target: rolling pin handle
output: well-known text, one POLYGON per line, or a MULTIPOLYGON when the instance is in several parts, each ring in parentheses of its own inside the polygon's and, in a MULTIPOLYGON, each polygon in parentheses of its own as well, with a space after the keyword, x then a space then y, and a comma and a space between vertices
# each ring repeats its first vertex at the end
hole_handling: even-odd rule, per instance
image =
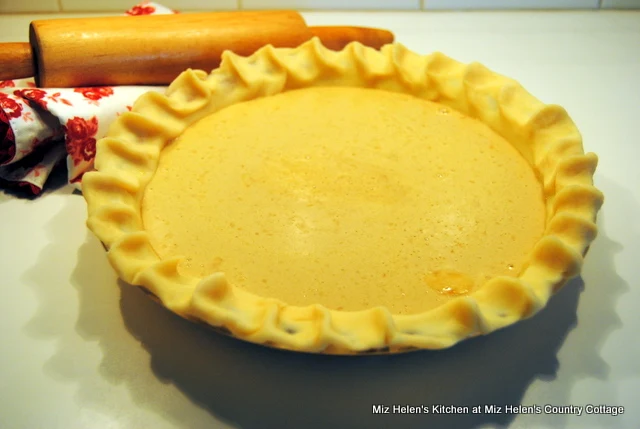
POLYGON ((348 44, 355 41, 362 43, 363 45, 379 49, 386 44, 393 43, 394 39, 394 35, 389 31, 383 29, 362 27, 346 26, 313 26, 309 27, 314 37, 318 37, 326 48, 333 50, 340 51, 348 44))
POLYGON ((0 80, 6 80, 22 78, 33 77, 35 74, 31 48, 29 43, 0 43, 0 56, 2 64, 0 68, 0 80))

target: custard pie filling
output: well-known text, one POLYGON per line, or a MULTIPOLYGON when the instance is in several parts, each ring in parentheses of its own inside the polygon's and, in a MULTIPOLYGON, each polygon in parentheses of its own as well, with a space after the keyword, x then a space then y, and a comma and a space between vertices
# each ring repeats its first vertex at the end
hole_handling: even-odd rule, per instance
POLYGON ((231 284, 258 295, 276 298, 292 305, 304 306, 319 303, 335 310, 359 310, 386 305, 392 313, 409 314, 427 310, 480 288, 485 281, 499 275, 516 276, 545 228, 545 212, 542 188, 531 167, 515 148, 486 125, 445 106, 408 95, 372 89, 319 87, 296 90, 232 105, 193 124, 163 151, 159 166, 146 189, 142 203, 143 222, 154 249, 162 259, 185 255, 178 271, 190 276, 203 277, 220 270, 231 284))
POLYGON ((568 279, 579 274, 587 250, 597 233, 595 219, 604 197, 592 184, 598 157, 583 150, 581 135, 563 108, 540 102, 517 83, 478 64, 463 64, 438 53, 422 56, 396 43, 376 50, 354 43, 339 52, 329 51, 316 38, 294 49, 263 48, 248 58, 225 52, 220 67, 210 73, 187 69, 161 94, 148 92, 114 122, 107 136, 97 142, 96 171, 83 175, 82 186, 88 209, 87 224, 104 245, 110 262, 123 281, 143 287, 166 308, 183 317, 215 327, 243 340, 299 351, 340 354, 372 351, 397 352, 414 348, 443 349, 472 336, 487 334, 537 314, 568 279))

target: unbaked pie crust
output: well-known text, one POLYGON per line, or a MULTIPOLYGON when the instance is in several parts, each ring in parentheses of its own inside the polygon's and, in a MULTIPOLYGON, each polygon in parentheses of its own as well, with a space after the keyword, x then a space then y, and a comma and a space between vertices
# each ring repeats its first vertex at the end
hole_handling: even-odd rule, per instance
POLYGON ((338 354, 446 348, 468 337, 489 333, 536 314, 568 279, 578 274, 589 245, 596 235, 595 217, 604 199, 592 181, 598 157, 583 152, 581 136, 563 108, 538 102, 517 83, 476 64, 463 65, 441 54, 419 55, 396 43, 378 51, 353 43, 339 53, 324 48, 317 39, 293 49, 264 48, 247 58, 225 52, 221 66, 211 73, 188 69, 171 84, 166 94, 147 93, 113 124, 107 137, 99 141, 94 171, 85 175, 81 184, 88 204, 88 226, 107 247, 109 260, 124 281, 145 288, 167 308, 185 318, 205 323, 240 339, 298 351, 338 354), (484 233, 485 241, 464 238, 467 230, 484 233), (483 260, 483 244, 490 248, 495 261, 483 260), (370 218, 361 232, 357 222, 370 218), (506 158, 493 159, 499 148, 506 158), (449 196, 446 181, 455 184, 449 196), (351 233, 348 240, 339 239, 345 231, 351 233), (397 137, 385 133, 395 126, 397 137), (325 127, 327 136, 312 127, 325 127))

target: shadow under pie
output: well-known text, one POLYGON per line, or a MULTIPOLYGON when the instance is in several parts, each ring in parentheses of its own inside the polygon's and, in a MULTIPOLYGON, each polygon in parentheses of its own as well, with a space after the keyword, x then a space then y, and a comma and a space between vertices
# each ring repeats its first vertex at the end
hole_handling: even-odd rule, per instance
POLYGON ((474 338, 443 351, 426 351, 397 355, 363 356, 324 356, 283 351, 243 342, 218 334, 205 326, 195 325, 168 312, 150 299, 141 290, 121 282, 121 308, 126 327, 151 354, 153 371, 160 378, 174 384, 194 401, 218 416, 243 428, 326 427, 372 428, 385 427, 393 422, 394 427, 472 427, 484 423, 507 424, 516 415, 471 414, 439 414, 434 405, 451 405, 470 408, 482 404, 519 405, 529 384, 537 378, 554 380, 558 368, 557 353, 569 331, 576 326, 576 311, 583 284, 582 279, 576 279, 565 286, 542 312, 534 318, 485 337, 474 338), (373 415, 373 405, 429 406, 430 415, 373 415))

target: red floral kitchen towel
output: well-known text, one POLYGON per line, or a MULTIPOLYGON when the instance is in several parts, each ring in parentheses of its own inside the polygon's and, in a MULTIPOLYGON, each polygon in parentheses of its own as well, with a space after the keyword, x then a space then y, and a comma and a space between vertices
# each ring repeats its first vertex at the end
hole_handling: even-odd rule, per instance
MULTIPOLYGON (((96 140, 104 136, 110 125, 118 115, 130 109, 134 101, 142 94, 149 91, 163 92, 167 87, 135 86, 124 86, 81 88, 36 88, 33 78, 0 81, 0 186, 22 188, 34 194, 40 193, 53 168, 66 159, 68 178, 71 183, 78 183, 84 173, 93 167, 96 140)), ((177 12, 161 5, 150 2, 143 2, 127 10, 126 15, 172 14, 177 12)))

